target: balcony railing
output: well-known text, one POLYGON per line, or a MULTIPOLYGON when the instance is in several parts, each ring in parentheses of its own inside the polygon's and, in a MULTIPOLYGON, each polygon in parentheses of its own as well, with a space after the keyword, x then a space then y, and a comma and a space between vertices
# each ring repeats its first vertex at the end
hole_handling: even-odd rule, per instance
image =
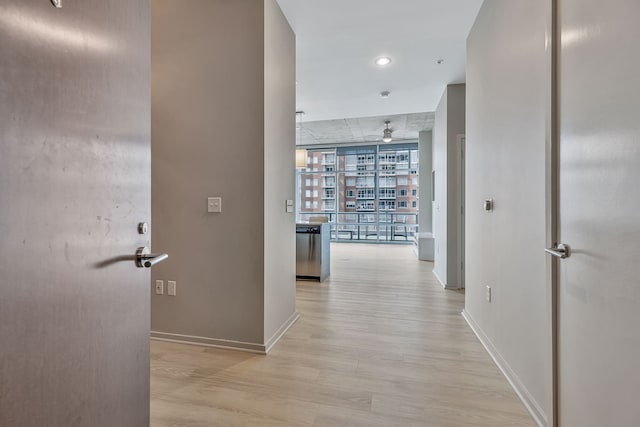
MULTIPOLYGON (((389 243, 412 243, 418 230, 417 213, 376 212, 368 211, 355 213, 351 212, 325 212, 321 214, 328 217, 330 225, 332 241, 368 242, 389 243)), ((319 212, 300 212, 300 222, 307 222, 310 217, 317 216, 319 212)))

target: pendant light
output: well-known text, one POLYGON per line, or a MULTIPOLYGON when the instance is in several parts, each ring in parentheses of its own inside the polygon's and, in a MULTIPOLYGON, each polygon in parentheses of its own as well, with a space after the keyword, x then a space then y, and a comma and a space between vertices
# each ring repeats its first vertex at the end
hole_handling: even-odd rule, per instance
POLYGON ((392 141, 393 140, 392 135, 392 131, 389 127, 390 123, 391 122, 387 120, 385 123, 386 127, 383 132, 383 139, 382 137, 383 142, 388 143, 392 141))

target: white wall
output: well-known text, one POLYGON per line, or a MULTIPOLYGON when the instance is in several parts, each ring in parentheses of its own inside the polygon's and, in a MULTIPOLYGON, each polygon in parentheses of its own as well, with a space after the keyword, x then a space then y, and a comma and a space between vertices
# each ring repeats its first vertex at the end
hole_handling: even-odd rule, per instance
POLYGON ((265 343, 270 344, 277 335, 281 326, 290 324, 289 319, 296 315, 295 304, 296 281, 295 276, 295 213, 285 214, 285 200, 294 200, 295 166, 295 36, 287 21, 275 0, 265 0, 265 32, 264 43, 265 55, 265 97, 264 206, 264 228, 265 232, 264 251, 264 299, 264 335, 265 343))
POLYGON ((543 425, 549 413, 550 391, 550 339, 548 335, 550 314, 547 298, 545 244, 545 117, 546 63, 545 44, 546 2, 486 0, 468 39, 467 74, 466 229, 466 294, 465 315, 539 420, 543 425), (482 208, 483 200, 490 197, 496 202, 494 212, 486 213, 482 208), (492 287, 492 303, 487 302, 485 296, 487 284, 492 287))
POLYGON ((433 205, 435 248, 434 272, 444 287, 449 288, 460 288, 463 282, 461 276, 458 235, 460 225, 460 208, 458 199, 461 184, 459 167, 458 148, 458 135, 465 135, 465 85, 459 84, 447 86, 435 113, 435 121, 433 133, 433 169, 435 173, 435 199, 433 205))
POLYGON ((272 1, 258 0, 235 1, 215 0, 153 0, 152 12, 152 246, 170 254, 170 260, 153 268, 151 280, 177 280, 179 294, 175 297, 152 295, 152 331, 158 337, 261 350, 266 346, 265 332, 279 329, 276 323, 288 319, 294 311, 292 296, 295 292, 294 215, 285 213, 285 199, 293 199, 293 157, 295 122, 294 98, 295 78, 292 66, 295 56, 294 35, 272 1), (222 214, 207 213, 207 196, 222 196, 222 214), (280 45, 267 48, 275 39, 280 45), (282 257, 275 260, 274 250, 282 257))

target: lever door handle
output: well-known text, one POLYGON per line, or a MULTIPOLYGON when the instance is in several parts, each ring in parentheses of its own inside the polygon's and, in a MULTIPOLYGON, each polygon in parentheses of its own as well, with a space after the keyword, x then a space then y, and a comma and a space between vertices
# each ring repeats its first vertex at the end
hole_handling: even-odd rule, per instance
POLYGON ((570 257, 571 253, 571 250, 569 246, 561 243, 562 244, 556 244, 551 248, 546 248, 545 251, 546 252, 556 257, 563 259, 570 257))
POLYGON ((141 247, 137 249, 135 259, 136 266, 139 268, 150 268, 155 265, 169 258, 168 254, 156 254, 150 253, 149 248, 145 247, 141 247))

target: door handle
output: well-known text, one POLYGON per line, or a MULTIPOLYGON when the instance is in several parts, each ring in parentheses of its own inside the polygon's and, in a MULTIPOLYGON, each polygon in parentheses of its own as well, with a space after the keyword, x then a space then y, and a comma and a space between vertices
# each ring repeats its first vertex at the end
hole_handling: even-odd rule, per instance
POLYGON ((168 254, 156 254, 150 253, 149 248, 145 247, 141 247, 136 250, 135 261, 137 268, 149 268, 169 258, 168 254))
POLYGON ((571 253, 571 250, 569 246, 565 244, 557 244, 557 243, 551 248, 546 248, 545 251, 546 252, 556 257, 563 259, 570 257, 571 253))

